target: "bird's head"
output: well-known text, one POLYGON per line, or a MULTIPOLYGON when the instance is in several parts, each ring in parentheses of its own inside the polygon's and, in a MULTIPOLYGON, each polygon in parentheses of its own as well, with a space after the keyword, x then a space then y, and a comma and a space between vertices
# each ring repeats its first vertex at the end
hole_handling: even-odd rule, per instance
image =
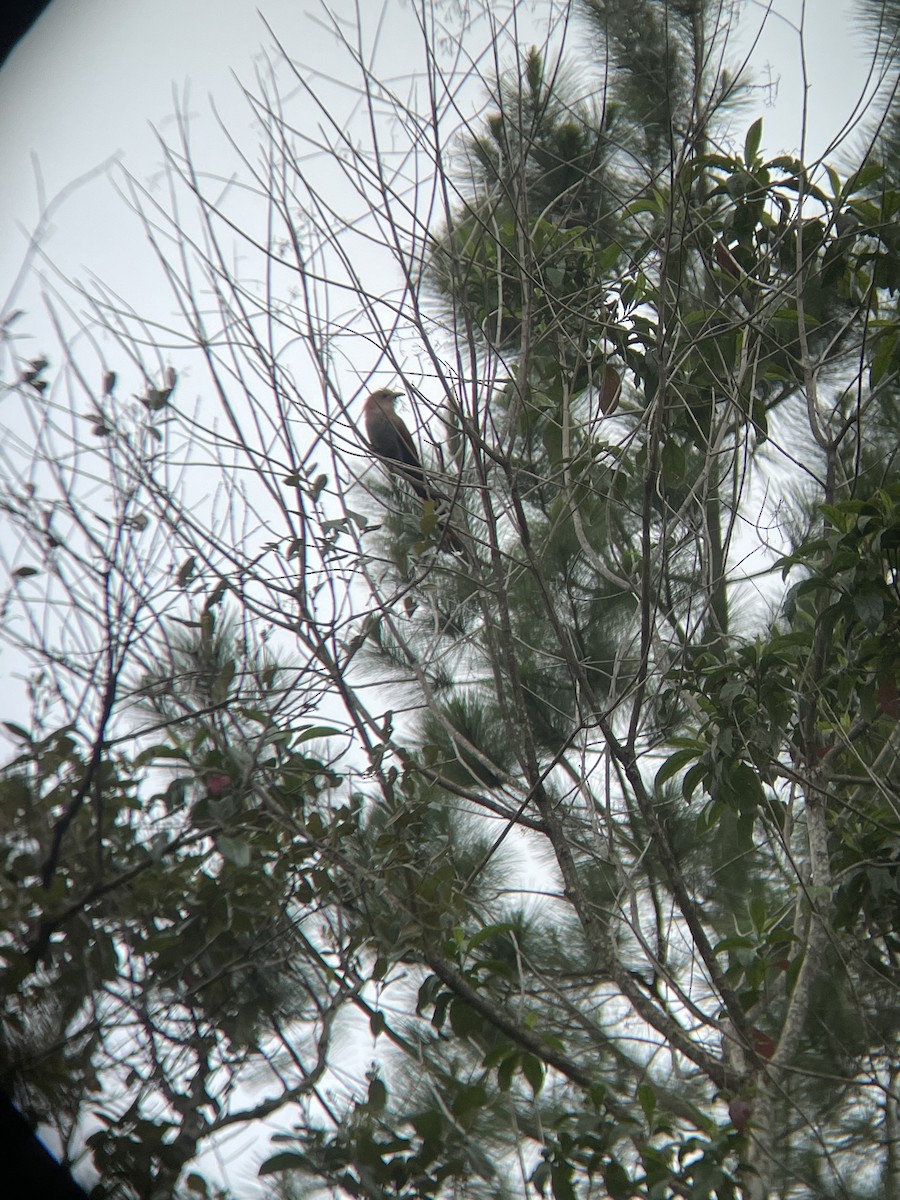
POLYGON ((366 407, 378 408, 387 413, 394 413, 396 406, 396 400, 404 393, 387 388, 377 390, 370 395, 366 402, 366 407))

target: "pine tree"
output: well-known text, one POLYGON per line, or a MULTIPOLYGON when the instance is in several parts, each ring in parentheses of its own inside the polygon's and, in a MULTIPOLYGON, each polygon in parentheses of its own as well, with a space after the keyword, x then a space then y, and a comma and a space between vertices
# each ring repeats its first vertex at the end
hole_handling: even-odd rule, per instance
MULTIPOLYGON (((821 179, 791 157, 762 158, 760 120, 751 125, 741 153, 728 152, 724 127, 743 89, 720 62, 714 5, 647 2, 626 12, 592 2, 582 6, 597 59, 613 67, 599 110, 583 103, 563 71, 534 49, 496 83, 483 130, 468 139, 458 202, 424 263, 419 285, 442 320, 456 329, 462 373, 444 398, 456 521, 471 549, 464 565, 437 559, 413 608, 384 614, 374 647, 381 661, 425 677, 417 754, 467 786, 472 804, 528 823, 545 904, 502 900, 458 955, 456 987, 438 967, 426 992, 438 1029, 465 996, 473 1040, 484 1050, 478 1107, 491 1109, 490 1067, 508 1088, 515 1059, 528 1080, 527 1053, 552 1071, 539 1102, 541 1160, 531 1179, 567 1197, 601 1174, 609 1194, 828 1195, 889 1187, 895 1172, 890 1091, 891 938, 883 915, 869 926, 868 887, 893 889, 895 821, 876 797, 876 760, 895 772, 894 625, 896 619, 895 532, 896 331, 891 271, 893 193, 876 166, 821 179), (885 1156, 857 1177, 863 1127, 885 1156), (850 827, 879 846, 867 868, 844 836, 850 827), (516 1038, 492 1011, 541 1033, 542 1051, 516 1038), (799 566, 806 575, 779 598, 777 580, 799 566), (759 500, 764 490, 786 492, 775 507, 759 500), (498 954, 492 921, 509 949, 498 954)), ((384 548, 403 567, 410 547, 395 524, 384 548)), ((518 1112, 506 1154, 528 1125, 518 1112)))
MULTIPOLYGON (((318 103, 317 121, 300 126, 266 93, 257 104, 269 164, 258 180, 268 240, 245 238, 265 269, 232 278, 219 240, 244 227, 224 195, 204 196, 187 143, 169 168, 200 208, 206 250, 167 227, 184 253, 179 272, 166 271, 223 417, 193 420, 142 357, 143 331, 95 295, 96 312, 139 364, 148 388, 130 409, 97 395, 92 462, 107 466, 116 521, 64 478, 70 532, 102 530, 103 562, 65 550, 120 607, 91 626, 116 687, 90 686, 68 732, 41 741, 23 731, 0 800, 35 845, 8 840, 18 899, 6 979, 36 1011, 54 985, 77 1007, 124 985, 144 1033, 117 1064, 92 1043, 79 1070, 125 1075, 131 1104, 91 1140, 96 1160, 136 1195, 178 1179, 205 1138, 238 1123, 291 1113, 261 1171, 283 1195, 330 1191, 375 1199, 455 1196, 857 1198, 897 1192, 896 962, 900 489, 897 468, 897 193, 888 140, 839 170, 764 152, 760 119, 734 144, 737 108, 750 94, 730 59, 729 24, 743 9, 700 0, 580 1, 561 47, 508 45, 495 24, 483 115, 445 136, 464 94, 439 58, 440 30, 424 23, 425 87, 403 99, 351 45, 372 142, 358 143, 302 70, 288 76, 318 103), (370 459, 354 405, 401 377, 429 495, 370 459), (204 508, 164 467, 210 457, 218 463, 216 502, 204 508), (308 163, 323 150, 353 187, 316 186, 308 163), (141 700, 138 741, 112 753, 111 735, 141 700), (260 1104, 240 1106, 240 1084, 252 1077, 272 1088, 260 1104), (371 283, 355 259, 361 237, 381 254, 371 283), (220 307, 221 346, 207 335, 210 280, 220 307), (363 346, 371 361, 362 383, 341 365, 363 346), (154 842, 146 822, 177 823, 178 838, 154 842), (166 565, 133 573, 148 544, 166 565), (74 978, 85 946, 94 945, 90 979, 74 978), (86 852, 104 873, 103 894, 92 891, 86 852)), ((40 548, 61 511, 24 488, 27 471, 6 487, 6 508, 40 548)), ((11 389, 36 407, 47 400, 46 363, 11 389)), ((164 219, 145 196, 151 237, 164 219)), ((73 608, 83 593, 60 569, 73 608)), ((48 640, 41 661, 64 661, 48 640)))

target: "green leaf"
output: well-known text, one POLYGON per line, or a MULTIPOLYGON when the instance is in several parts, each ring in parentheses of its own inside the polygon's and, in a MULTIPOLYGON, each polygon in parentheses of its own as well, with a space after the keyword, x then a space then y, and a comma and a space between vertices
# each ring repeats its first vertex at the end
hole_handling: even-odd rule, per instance
POLYGON ((635 1195, 627 1171, 617 1159, 612 1158, 603 1171, 603 1177, 607 1192, 610 1200, 630 1200, 635 1195))
POLYGON ((299 744, 317 738, 324 738, 336 735, 343 732, 336 727, 321 725, 309 727, 298 734, 295 740, 295 744, 299 744))
POLYGON ((432 1108, 423 1112, 415 1114, 410 1118, 410 1122, 417 1133, 424 1143, 435 1143, 440 1140, 442 1129, 441 1115, 432 1108))
POLYGON ((516 927, 512 922, 503 922, 493 925, 487 926, 478 931, 469 939, 468 946, 469 950, 474 950, 486 940, 498 935, 512 932, 516 927))
POLYGON ((745 138, 744 155, 745 164, 751 168, 757 161, 761 140, 763 124, 762 118, 758 118, 750 127, 745 138))
POLYGON ((757 943, 751 938, 741 935, 732 935, 722 939, 716 943, 713 951, 715 955, 734 949, 753 949, 757 943))
POLYGON ((387 1027, 386 1019, 381 1011, 376 1010, 371 1013, 369 1022, 370 1030, 374 1038, 378 1038, 383 1033, 387 1027))
POLYGON ((328 482, 328 478, 327 474, 321 473, 315 477, 310 488, 310 496, 313 501, 317 501, 328 482))
POLYGON ((686 802, 690 803, 694 792, 699 785, 705 780, 707 773, 707 768, 704 763, 698 762, 685 773, 682 782, 682 795, 686 802))
POLYGON ((435 504, 433 500, 429 499, 422 504, 422 514, 419 525, 421 533, 427 538, 437 527, 438 521, 435 504))
POLYGON ((222 704, 228 697, 236 672, 236 663, 233 659, 225 662, 220 669, 212 685, 211 692, 211 699, 216 704, 222 704))
POLYGON ((867 188, 872 184, 883 177, 884 169, 883 165, 874 161, 865 164, 861 168, 848 178, 843 190, 844 196, 851 196, 867 188))
POLYGON ((361 530, 369 529, 370 519, 365 514, 359 513, 347 507, 345 510, 349 519, 361 530))
POLYGON ((310 1170, 310 1165, 305 1155, 295 1152, 281 1151, 263 1162, 260 1166, 258 1172, 260 1176, 269 1175, 288 1170, 295 1170, 299 1169, 310 1170))
POLYGON ((657 772, 655 779, 655 786, 658 790, 666 782, 681 771, 687 764, 697 759, 703 748, 698 745, 678 750, 670 756, 657 772))
POLYGON ((750 418, 755 428, 757 445, 762 445, 768 438, 768 416, 765 401, 760 397, 754 397, 751 405, 750 418))
POLYGON ((216 847, 226 860, 235 866, 242 869, 250 865, 251 857, 251 851, 248 842, 242 839, 229 837, 221 834, 216 837, 216 847))
POLYGON ((637 1096, 640 1105, 645 1117, 648 1122, 652 1121, 653 1116, 656 1109, 656 1097, 655 1092, 651 1086, 647 1084, 643 1084, 638 1087, 637 1096))
POLYGON ((684 452, 682 448, 673 438, 669 438, 665 443, 662 450, 661 459, 663 471, 666 483, 670 486, 679 484, 683 479, 686 465, 684 452))
POLYGON ((754 896, 749 903, 749 914, 754 928, 757 932, 761 933, 765 931, 767 920, 765 901, 759 896, 754 896))
POLYGON ((453 1114, 458 1117, 473 1113, 485 1105, 487 1098, 487 1094, 483 1086, 478 1084, 464 1085, 460 1087, 453 1101, 452 1108, 453 1114))
POLYGON ((550 1163, 545 1159, 538 1163, 533 1171, 529 1181, 540 1196, 544 1197, 546 1193, 546 1184, 550 1174, 550 1163))
POLYGON ((700 164, 714 169, 733 172, 739 164, 737 159, 728 157, 718 154, 709 154, 700 157, 697 161, 700 164))
POLYGON ((555 421, 548 419, 543 427, 542 440, 551 466, 555 467, 561 464, 563 458, 562 443, 562 427, 555 421))
POLYGON ((711 800, 704 807, 697 819, 696 825, 697 833, 703 835, 709 832, 722 818, 725 811, 725 806, 716 800, 711 800))
POLYGON ((788 156, 778 156, 769 161, 767 165, 771 168, 777 168, 788 172, 793 175, 800 175, 804 170, 803 163, 798 159, 788 156))
POLYGON ((853 597, 854 609, 859 620, 870 630, 876 629, 882 622, 884 615, 884 597, 879 590, 869 588, 864 590, 856 592, 853 597))
POLYGON ((182 565, 179 569, 176 578, 177 585, 185 588, 194 576, 197 561, 195 556, 190 556, 182 565))
POLYGON ((878 339, 876 351, 870 367, 870 385, 873 389, 886 374, 895 356, 900 338, 900 330, 893 329, 882 332, 878 339))
POLYGON ((184 762, 188 761, 189 756, 182 748, 161 744, 155 744, 144 749, 135 757, 135 766, 141 767, 158 759, 178 760, 184 762))
POLYGON ((368 1092, 368 1098, 367 1103, 370 1108, 377 1111, 383 1110, 387 1102, 388 1090, 381 1078, 377 1076, 370 1081, 368 1092))
POLYGON ((521 1066, 522 1072, 532 1089, 533 1094, 536 1098, 543 1086, 545 1074, 544 1065, 538 1057, 529 1053, 524 1053, 521 1057, 521 1066))
POLYGON ((625 211, 626 215, 631 216, 635 216, 649 212, 655 213, 659 211, 659 205, 657 200, 646 197, 635 201, 627 205, 625 211))
POLYGON ((499 1089, 503 1092, 509 1092, 516 1069, 519 1064, 519 1057, 517 1053, 508 1054, 500 1061, 497 1072, 497 1080, 499 1089))
POLYGON ((482 1031, 484 1024, 484 1019, 469 1005, 464 1001, 455 997, 450 1006, 450 1020, 453 1031, 460 1037, 474 1036, 482 1031))
POLYGON ((554 1200, 577 1200, 577 1194, 572 1179, 573 1170, 570 1164, 566 1163, 561 1164, 556 1163, 551 1166, 551 1183, 554 1200))
POLYGON ((763 803, 765 794, 761 781, 756 771, 748 764, 744 762, 737 762, 729 773, 728 783, 741 811, 753 815, 759 805, 763 803))
POLYGON ((22 727, 12 722, 4 721, 3 725, 9 733, 18 739, 27 743, 31 742, 31 735, 22 727))

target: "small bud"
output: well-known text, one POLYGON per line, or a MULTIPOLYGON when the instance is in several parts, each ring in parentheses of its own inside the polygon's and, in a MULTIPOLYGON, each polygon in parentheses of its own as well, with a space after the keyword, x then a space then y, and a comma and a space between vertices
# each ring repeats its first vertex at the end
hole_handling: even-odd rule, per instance
POLYGON ((206 778, 207 793, 210 797, 217 799, 221 797, 232 787, 233 781, 231 775, 225 772, 212 772, 206 778))
POLYGON ((756 1027, 751 1030, 753 1042, 753 1047, 756 1053, 761 1057, 768 1060, 773 1057, 776 1048, 775 1043, 771 1036, 756 1027))
POLYGON ((103 378, 103 395, 108 396, 112 394, 116 385, 117 377, 116 372, 112 371, 105 371, 103 378))
POLYGON ((734 1127, 741 1133, 745 1133, 753 1110, 751 1104, 745 1099, 738 1097, 731 1100, 729 1104, 729 1116, 734 1127))
POLYGON ((900 718, 900 697, 896 678, 892 676, 887 676, 880 681, 878 688, 878 699, 881 709, 886 715, 896 719, 900 718))

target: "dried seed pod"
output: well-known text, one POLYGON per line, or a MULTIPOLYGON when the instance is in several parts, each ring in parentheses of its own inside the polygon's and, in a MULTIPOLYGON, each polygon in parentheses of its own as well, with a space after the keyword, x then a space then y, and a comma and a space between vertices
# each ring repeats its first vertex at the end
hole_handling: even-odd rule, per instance
POLYGON ((720 239, 715 242, 713 247, 716 260, 721 269, 727 273, 731 277, 736 279, 740 277, 741 271, 739 265, 724 242, 720 239))
POLYGON ((604 368, 599 393, 599 404, 603 415, 611 415, 617 407, 621 391, 621 376, 616 369, 607 363, 604 368))

